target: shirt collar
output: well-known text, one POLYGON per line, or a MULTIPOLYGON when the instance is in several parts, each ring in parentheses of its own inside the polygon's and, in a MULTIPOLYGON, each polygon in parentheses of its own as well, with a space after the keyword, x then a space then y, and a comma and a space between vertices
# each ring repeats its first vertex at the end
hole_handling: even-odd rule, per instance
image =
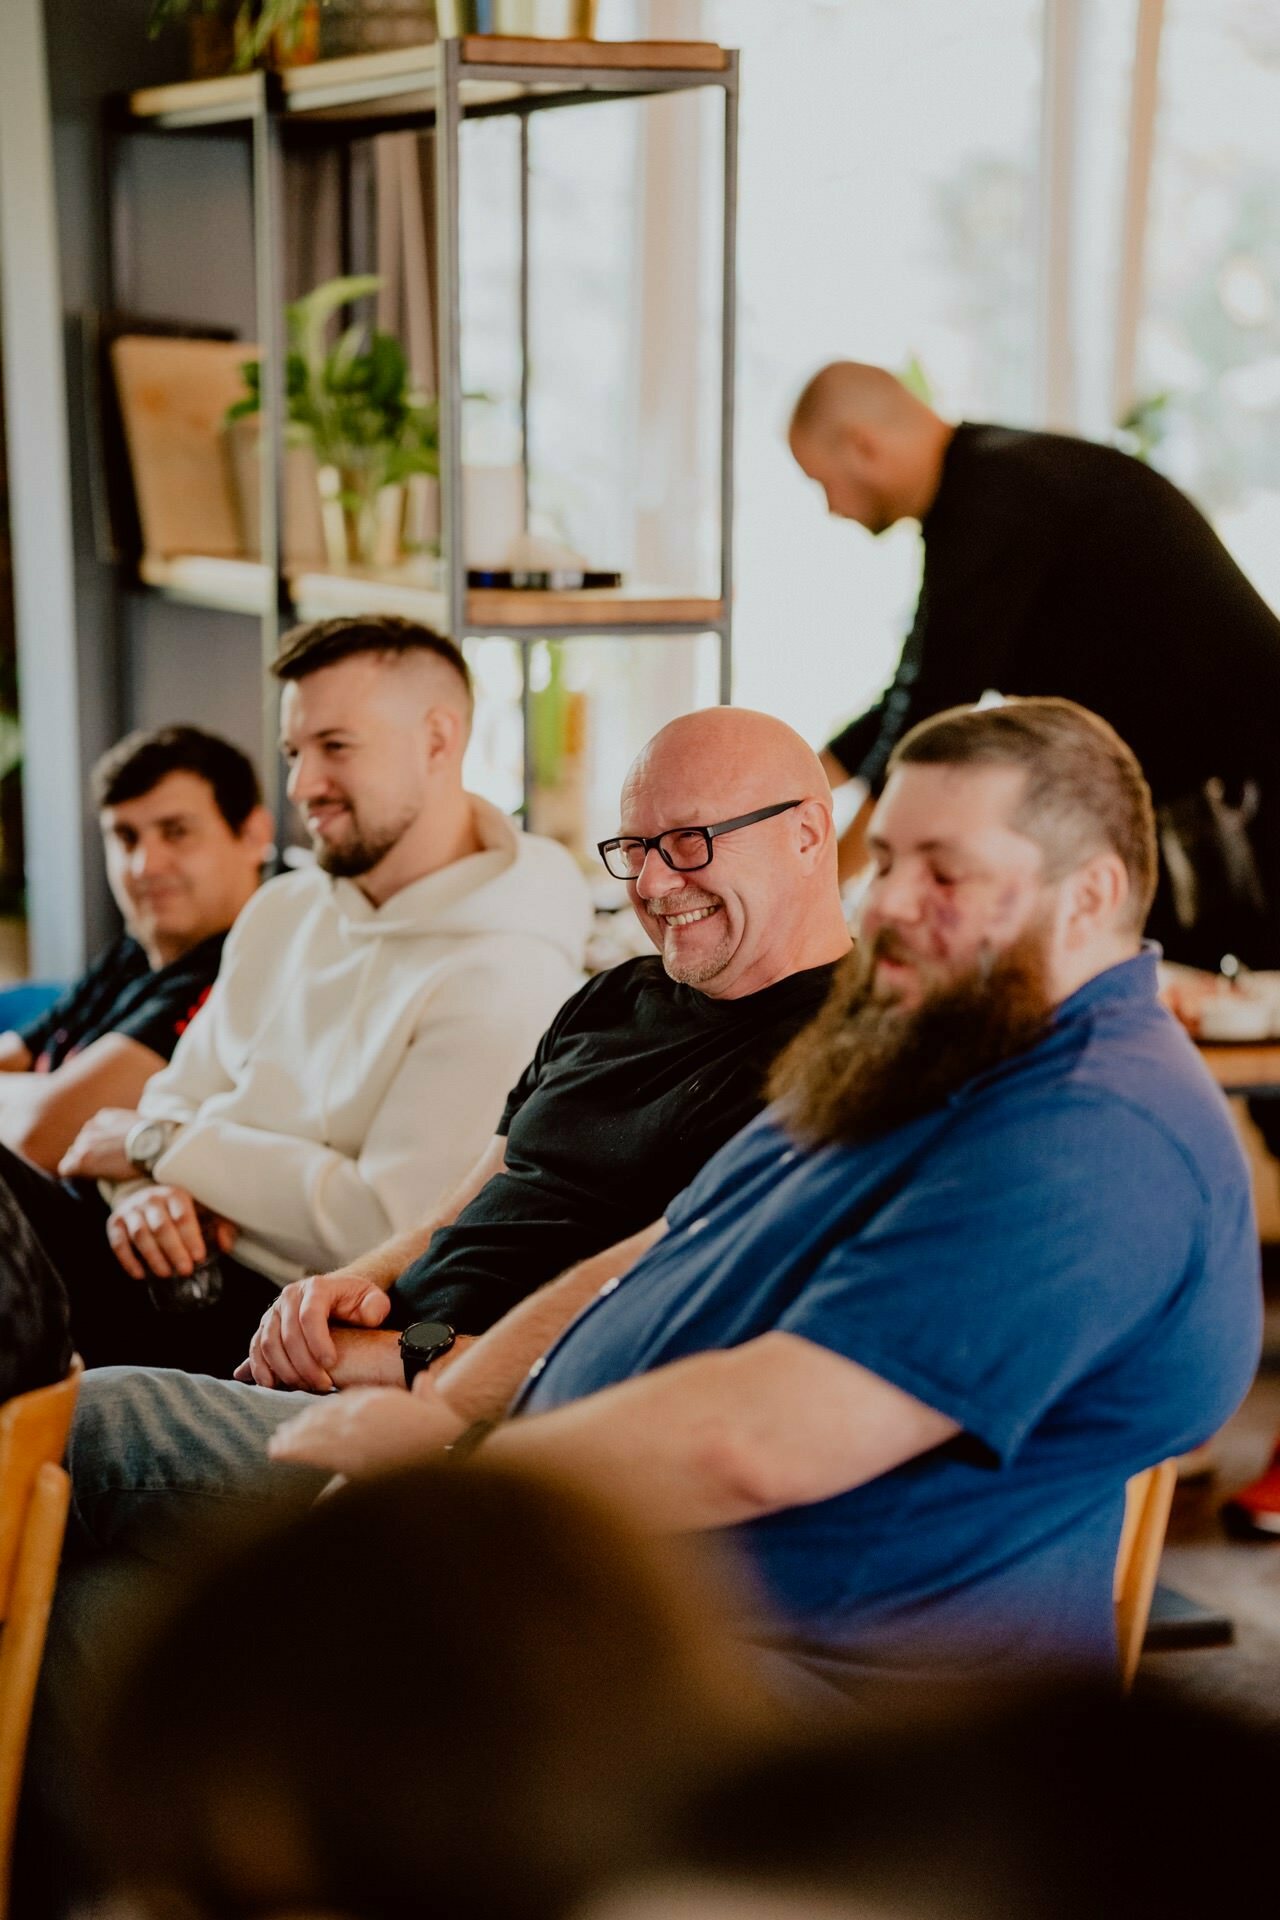
POLYGON ((1157 963, 1161 957, 1161 948, 1156 942, 1144 940, 1139 953, 1107 968, 1087 981, 1057 1007, 1054 1018, 1055 1026, 1079 1012, 1103 1004, 1117 1002, 1154 1002, 1158 995, 1157 963))

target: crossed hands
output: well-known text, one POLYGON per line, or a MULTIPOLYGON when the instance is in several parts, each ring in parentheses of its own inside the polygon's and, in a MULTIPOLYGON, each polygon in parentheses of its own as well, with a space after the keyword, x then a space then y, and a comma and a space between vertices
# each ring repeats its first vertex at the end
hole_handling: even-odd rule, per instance
MULTIPOLYGON (((251 1342, 249 1356, 235 1371, 235 1379, 267 1387, 299 1389, 321 1394, 359 1386, 403 1388, 404 1376, 397 1331, 382 1328, 392 1305, 387 1291, 355 1270, 315 1276, 287 1284, 267 1310, 251 1342)), ((458 1336, 452 1349, 431 1368, 433 1378, 471 1343, 472 1336, 458 1336)))
POLYGON ((435 1391, 436 1377, 472 1339, 460 1335, 452 1350, 406 1393, 397 1332, 382 1327, 392 1304, 386 1291, 354 1270, 310 1277, 285 1286, 264 1316, 235 1378, 266 1387, 300 1388, 321 1397, 277 1430, 268 1446, 271 1458, 356 1477, 436 1455, 460 1433, 464 1422, 435 1391))
POLYGON ((199 1207, 190 1193, 174 1185, 154 1183, 124 1196, 111 1213, 106 1224, 107 1238, 121 1266, 133 1279, 188 1277, 211 1253, 230 1252, 238 1232, 232 1223, 199 1207))

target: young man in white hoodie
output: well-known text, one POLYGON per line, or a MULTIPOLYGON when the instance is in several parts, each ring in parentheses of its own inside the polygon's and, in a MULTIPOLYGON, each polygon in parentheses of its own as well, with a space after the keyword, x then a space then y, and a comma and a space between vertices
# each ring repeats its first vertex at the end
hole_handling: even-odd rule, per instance
POLYGON ((588 891, 569 854, 550 841, 522 834, 497 810, 464 789, 460 772, 473 710, 469 673, 453 643, 406 619, 371 617, 328 621, 294 630, 277 661, 290 798, 305 817, 317 865, 270 881, 238 919, 210 1000, 183 1036, 170 1066, 149 1083, 136 1114, 107 1109, 88 1124, 69 1156, 77 1184, 58 1184, 0 1150, 0 1170, 71 1296, 73 1338, 89 1365, 132 1361, 230 1373, 279 1285, 350 1260, 389 1233, 409 1227, 451 1190, 492 1135, 505 1095, 553 1013, 578 982, 589 917, 588 891))

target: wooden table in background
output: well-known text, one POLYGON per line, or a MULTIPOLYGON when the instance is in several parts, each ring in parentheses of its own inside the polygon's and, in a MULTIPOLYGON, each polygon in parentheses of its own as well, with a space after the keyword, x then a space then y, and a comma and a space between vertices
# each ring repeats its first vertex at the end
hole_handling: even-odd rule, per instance
POLYGON ((1280 1098, 1280 1041, 1255 1044, 1200 1044, 1199 1051, 1210 1071, 1223 1090, 1231 1095, 1264 1098, 1280 1098))

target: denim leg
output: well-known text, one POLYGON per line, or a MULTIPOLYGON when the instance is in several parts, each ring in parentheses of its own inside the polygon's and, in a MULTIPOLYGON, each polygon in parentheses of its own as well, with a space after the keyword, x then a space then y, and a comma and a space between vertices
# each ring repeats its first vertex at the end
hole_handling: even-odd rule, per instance
POLYGON ((67 1454, 73 1487, 67 1539, 69 1559, 120 1551, 168 1565, 184 1558, 184 1539, 240 1507, 259 1511, 265 1504, 296 1511, 310 1504, 331 1476, 315 1469, 269 1461, 266 1444, 277 1427, 314 1401, 314 1396, 160 1369, 115 1367, 89 1370, 83 1380, 67 1454))

